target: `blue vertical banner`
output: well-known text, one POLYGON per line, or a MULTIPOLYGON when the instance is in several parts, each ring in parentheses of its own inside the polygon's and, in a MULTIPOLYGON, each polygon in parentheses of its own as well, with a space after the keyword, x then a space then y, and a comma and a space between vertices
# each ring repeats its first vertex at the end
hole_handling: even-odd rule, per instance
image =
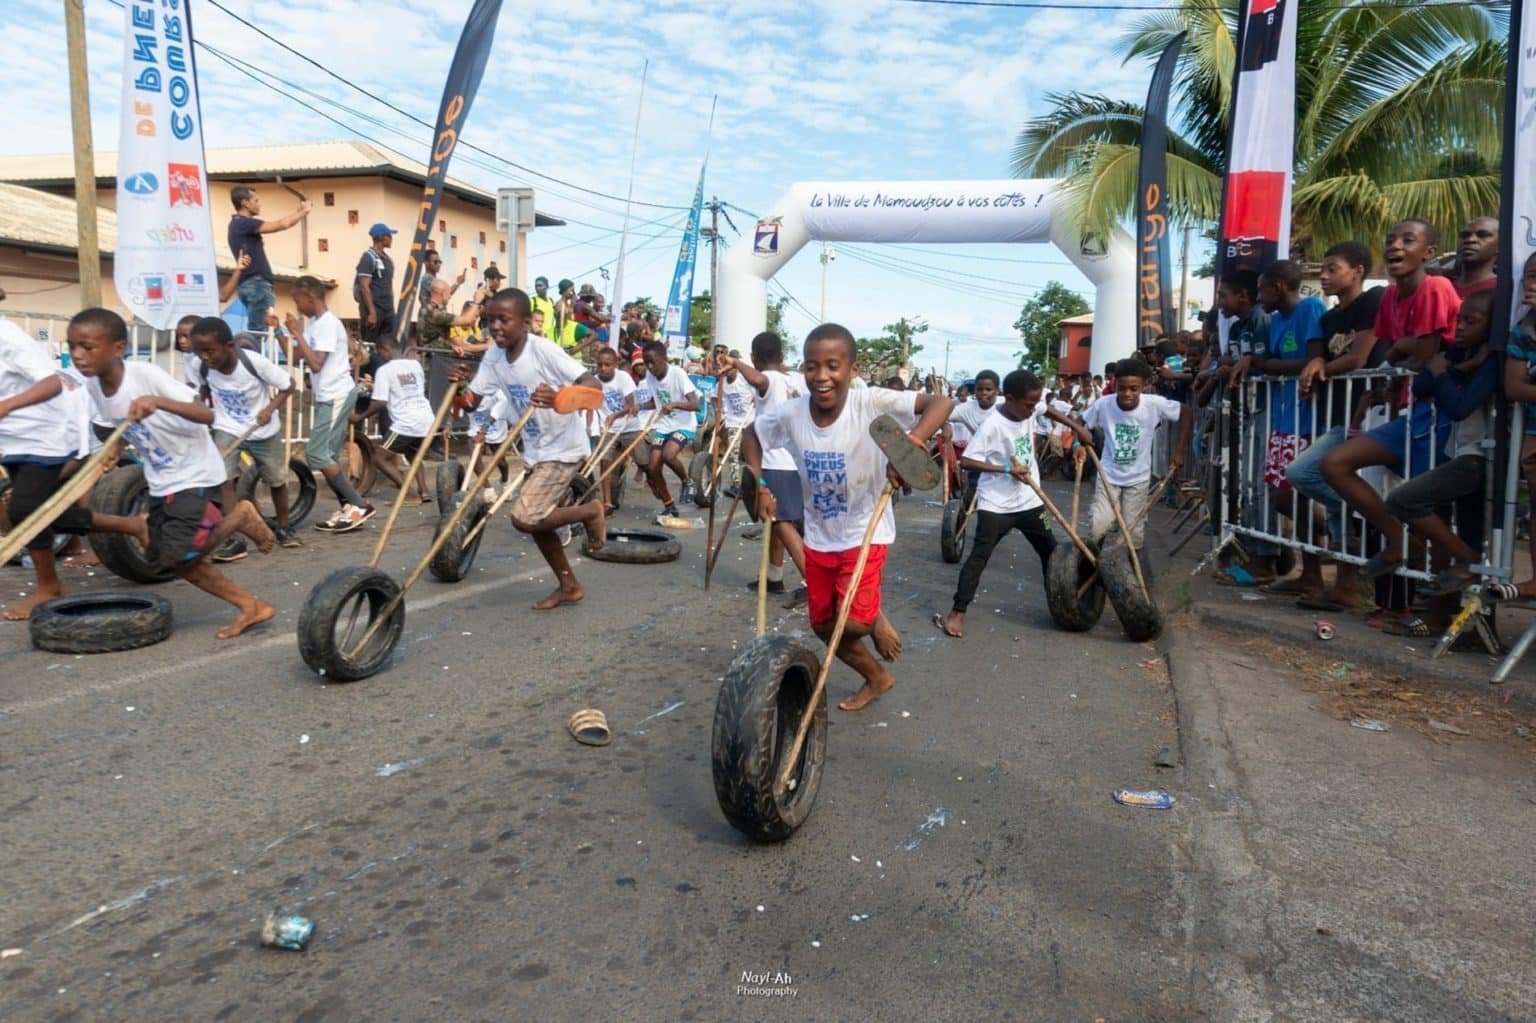
POLYGON ((1178 329, 1180 318, 1173 309, 1170 270, 1167 205, 1167 131, 1166 116, 1173 77, 1187 33, 1182 31, 1168 43, 1159 60, 1152 78, 1144 113, 1143 133, 1140 150, 1137 213, 1137 236, 1139 248, 1139 286, 1137 290, 1138 348, 1144 348, 1156 342, 1159 336, 1170 335, 1178 329))
POLYGON ((663 322, 663 338, 668 346, 669 358, 682 361, 689 343, 688 327, 699 238, 703 188, 707 166, 707 159, 701 169, 695 195, 685 228, 663 322))

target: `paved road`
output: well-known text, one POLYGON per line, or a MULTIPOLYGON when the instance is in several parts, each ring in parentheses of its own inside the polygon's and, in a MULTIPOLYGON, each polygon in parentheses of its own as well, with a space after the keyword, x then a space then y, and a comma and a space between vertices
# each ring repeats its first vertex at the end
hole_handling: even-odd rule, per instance
MULTIPOLYGON (((1184 716, 1155 649, 1125 642, 1111 616, 1084 637, 1051 630, 1032 550, 1015 537, 995 559, 963 642, 943 638, 927 619, 947 604, 957 571, 938 559, 937 508, 910 498, 897 510, 902 535, 887 567, 886 603, 907 641, 897 689, 857 716, 831 710, 830 755, 817 807, 806 827, 781 846, 749 844, 722 820, 712 792, 708 743, 717 682, 752 628, 755 545, 731 539, 708 595, 702 591, 702 531, 685 533, 679 562, 654 568, 577 562, 589 595, 582 606, 539 617, 526 608, 551 585, 533 546, 503 527, 490 534, 473 576, 454 587, 427 580, 411 595, 406 636, 389 671, 354 685, 323 684, 299 661, 291 627, 310 584, 331 567, 367 558, 369 535, 325 538, 232 569, 281 609, 276 625, 228 645, 212 638, 226 611, 180 583, 161 588, 177 605, 177 634, 149 650, 79 659, 31 651, 20 626, 0 627, 0 948, 22 950, 0 962, 0 1015, 8 1019, 724 1019, 1139 1020, 1262 1019, 1284 991, 1229 982, 1243 973, 1240 920, 1254 909, 1208 887, 1236 845, 1219 827, 1234 811, 1203 796, 1213 767, 1154 768, 1159 748, 1227 749, 1236 740, 1184 716), (299 911, 319 924, 304 954, 261 949, 255 937, 268 910, 299 911), (575 745, 563 725, 582 706, 604 708, 617 736, 602 750, 575 745), (1120 808, 1108 795, 1117 786, 1163 786, 1181 795, 1171 813, 1120 808)), ((429 518, 410 512, 386 565, 400 571, 429 538, 429 518)), ((1479 1006, 1536 1006, 1498 972, 1479 1006)), ((1246 967, 1260 974, 1290 953, 1282 933, 1246 967)), ((1237 668, 1203 661, 1196 683, 1209 687, 1237 668)), ((804 612, 774 612, 769 627, 803 632, 804 612)), ((852 673, 834 670, 832 700, 854 688, 852 673)), ((1315 1019, 1358 1018, 1323 1001, 1315 1019)), ((82 585, 119 585, 99 572, 82 585)))

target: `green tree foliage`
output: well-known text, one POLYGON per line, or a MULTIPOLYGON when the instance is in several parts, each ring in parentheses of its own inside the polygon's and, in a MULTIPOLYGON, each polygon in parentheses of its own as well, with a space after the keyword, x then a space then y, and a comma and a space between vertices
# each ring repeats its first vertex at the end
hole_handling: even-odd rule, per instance
POLYGON ((1018 360, 1017 367, 1042 374, 1053 372, 1060 344, 1059 322, 1063 319, 1084 314, 1092 308, 1082 295, 1053 279, 1035 297, 1023 305, 1019 316, 1013 326, 1020 334, 1024 348, 1014 354, 1018 360))
POLYGON ((916 337, 929 329, 928 324, 921 320, 913 320, 903 317, 894 323, 886 325, 881 336, 874 338, 861 338, 856 340, 857 359, 862 374, 878 383, 912 361, 912 358, 923 350, 923 346, 915 341, 916 337))

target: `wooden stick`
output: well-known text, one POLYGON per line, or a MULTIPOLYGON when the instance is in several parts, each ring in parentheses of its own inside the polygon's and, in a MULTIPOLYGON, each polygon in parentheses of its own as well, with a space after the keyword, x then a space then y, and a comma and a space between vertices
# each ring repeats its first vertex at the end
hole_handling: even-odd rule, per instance
POLYGON ((594 491, 598 490, 615 468, 623 464, 632 452, 649 433, 660 415, 660 409, 654 411, 645 424, 639 434, 594 482, 590 485, 585 493, 574 504, 579 505, 585 503, 594 491))
POLYGON ((486 515, 470 531, 466 536, 464 543, 466 547, 480 533, 518 488, 526 475, 526 469, 521 469, 508 482, 488 509, 486 515))
MULTIPOLYGON (((427 553, 402 585, 400 592, 384 606, 356 646, 345 655, 349 658, 356 657, 378 631, 403 600, 408 591, 426 570, 468 508, 471 502, 461 501, 438 533, 427 553)), ((537 407, 530 404, 504 440, 497 448, 493 457, 487 465, 478 475, 471 489, 476 490, 483 489, 485 482, 531 418, 537 407)))
POLYGON ((1064 529, 1086 559, 1092 564, 1097 565, 1097 557, 1089 547, 1082 539, 1075 528, 1075 523, 1071 523, 1066 520, 1040 485, 1034 479, 1030 473, 1026 478, 1026 482, 1041 500, 1052 515, 1064 529))
MULTIPOLYGON (((403 479, 385 526, 376 543, 369 565, 376 568, 381 560, 387 542, 402 509, 408 492, 424 461, 428 444, 424 442, 419 445, 403 479)), ((435 418, 426 436, 430 437, 438 432, 459 390, 460 383, 456 382, 450 384, 436 412, 435 418)))
POLYGON ((766 632, 767 571, 769 566, 770 552, 772 539, 773 519, 772 515, 767 515, 764 520, 763 547, 760 562, 758 586, 757 619, 756 635, 761 638, 766 632))
MULTIPOLYGON (((1163 482, 1144 505, 1136 520, 1131 525, 1132 530, 1140 526, 1147 517, 1152 507, 1171 481, 1172 477, 1165 477, 1163 482)), ((1080 599, 1099 577, 1096 569, 1078 588, 1077 594, 1080 599)), ((1177 553, 1177 549, 1173 553, 1177 553)))
POLYGON ((1080 494, 1084 461, 1075 461, 1075 476, 1072 505, 1072 519, 1074 526, 1080 521, 1080 494))
POLYGON ((110 434, 99 450, 90 457, 76 474, 0 541, 0 565, 6 564, 54 521, 64 508, 76 501, 90 489, 102 473, 101 467, 108 454, 123 436, 130 423, 125 421, 110 434))
MULTIPOLYGON (((706 559, 704 570, 704 590, 708 592, 711 581, 714 559, 707 554, 714 549, 714 531, 718 493, 716 489, 716 476, 719 465, 719 441, 721 432, 724 427, 719 415, 720 409, 717 402, 717 417, 715 427, 711 434, 709 475, 707 483, 710 489, 708 495, 710 499, 707 516, 706 559)), ((716 376, 716 394, 718 399, 720 388, 720 377, 716 376)))
POLYGON ((776 790, 781 790, 786 786, 805 741, 823 693, 831 665, 835 659, 867 561, 873 538, 895 489, 895 483, 888 480, 880 495, 864 535, 856 562, 843 599, 827 649, 805 712, 799 724, 794 742, 784 763, 784 768, 777 781, 776 790))
POLYGON ((741 498, 742 487, 738 486, 736 495, 733 499, 719 540, 712 553, 707 553, 707 567, 711 566, 718 557, 729 534, 729 530, 741 498))
POLYGON ((458 492, 466 491, 470 480, 475 473, 477 461, 484 447, 483 431, 479 431, 473 446, 467 463, 468 467, 458 492))
POLYGON ((257 428, 260 424, 254 422, 228 446, 220 452, 220 456, 221 460, 227 460, 231 454, 237 452, 240 448, 257 428))
POLYGON ((598 442, 577 470, 577 475, 584 476, 598 463, 606 448, 614 424, 608 425, 600 435, 598 442))
POLYGON ((1098 478, 1128 549, 1131 562, 1144 597, 1150 602, 1151 597, 1145 582, 1132 534, 1128 530, 1120 508, 1119 502, 1103 472, 1102 465, 1092 446, 1085 446, 1088 455, 1094 462, 1098 478))

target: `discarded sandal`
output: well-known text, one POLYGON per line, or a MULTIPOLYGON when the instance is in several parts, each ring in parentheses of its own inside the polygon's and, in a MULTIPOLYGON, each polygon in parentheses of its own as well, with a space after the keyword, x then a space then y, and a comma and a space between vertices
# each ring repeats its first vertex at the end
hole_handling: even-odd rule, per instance
POLYGON ((1276 576, 1256 577, 1245 568, 1238 566, 1230 566, 1215 576, 1215 582, 1223 586, 1243 588, 1251 588, 1275 582, 1276 576))
POLYGON ((575 712, 568 724, 569 731, 576 741, 590 746, 606 746, 612 740, 611 732, 603 712, 592 707, 575 712))

